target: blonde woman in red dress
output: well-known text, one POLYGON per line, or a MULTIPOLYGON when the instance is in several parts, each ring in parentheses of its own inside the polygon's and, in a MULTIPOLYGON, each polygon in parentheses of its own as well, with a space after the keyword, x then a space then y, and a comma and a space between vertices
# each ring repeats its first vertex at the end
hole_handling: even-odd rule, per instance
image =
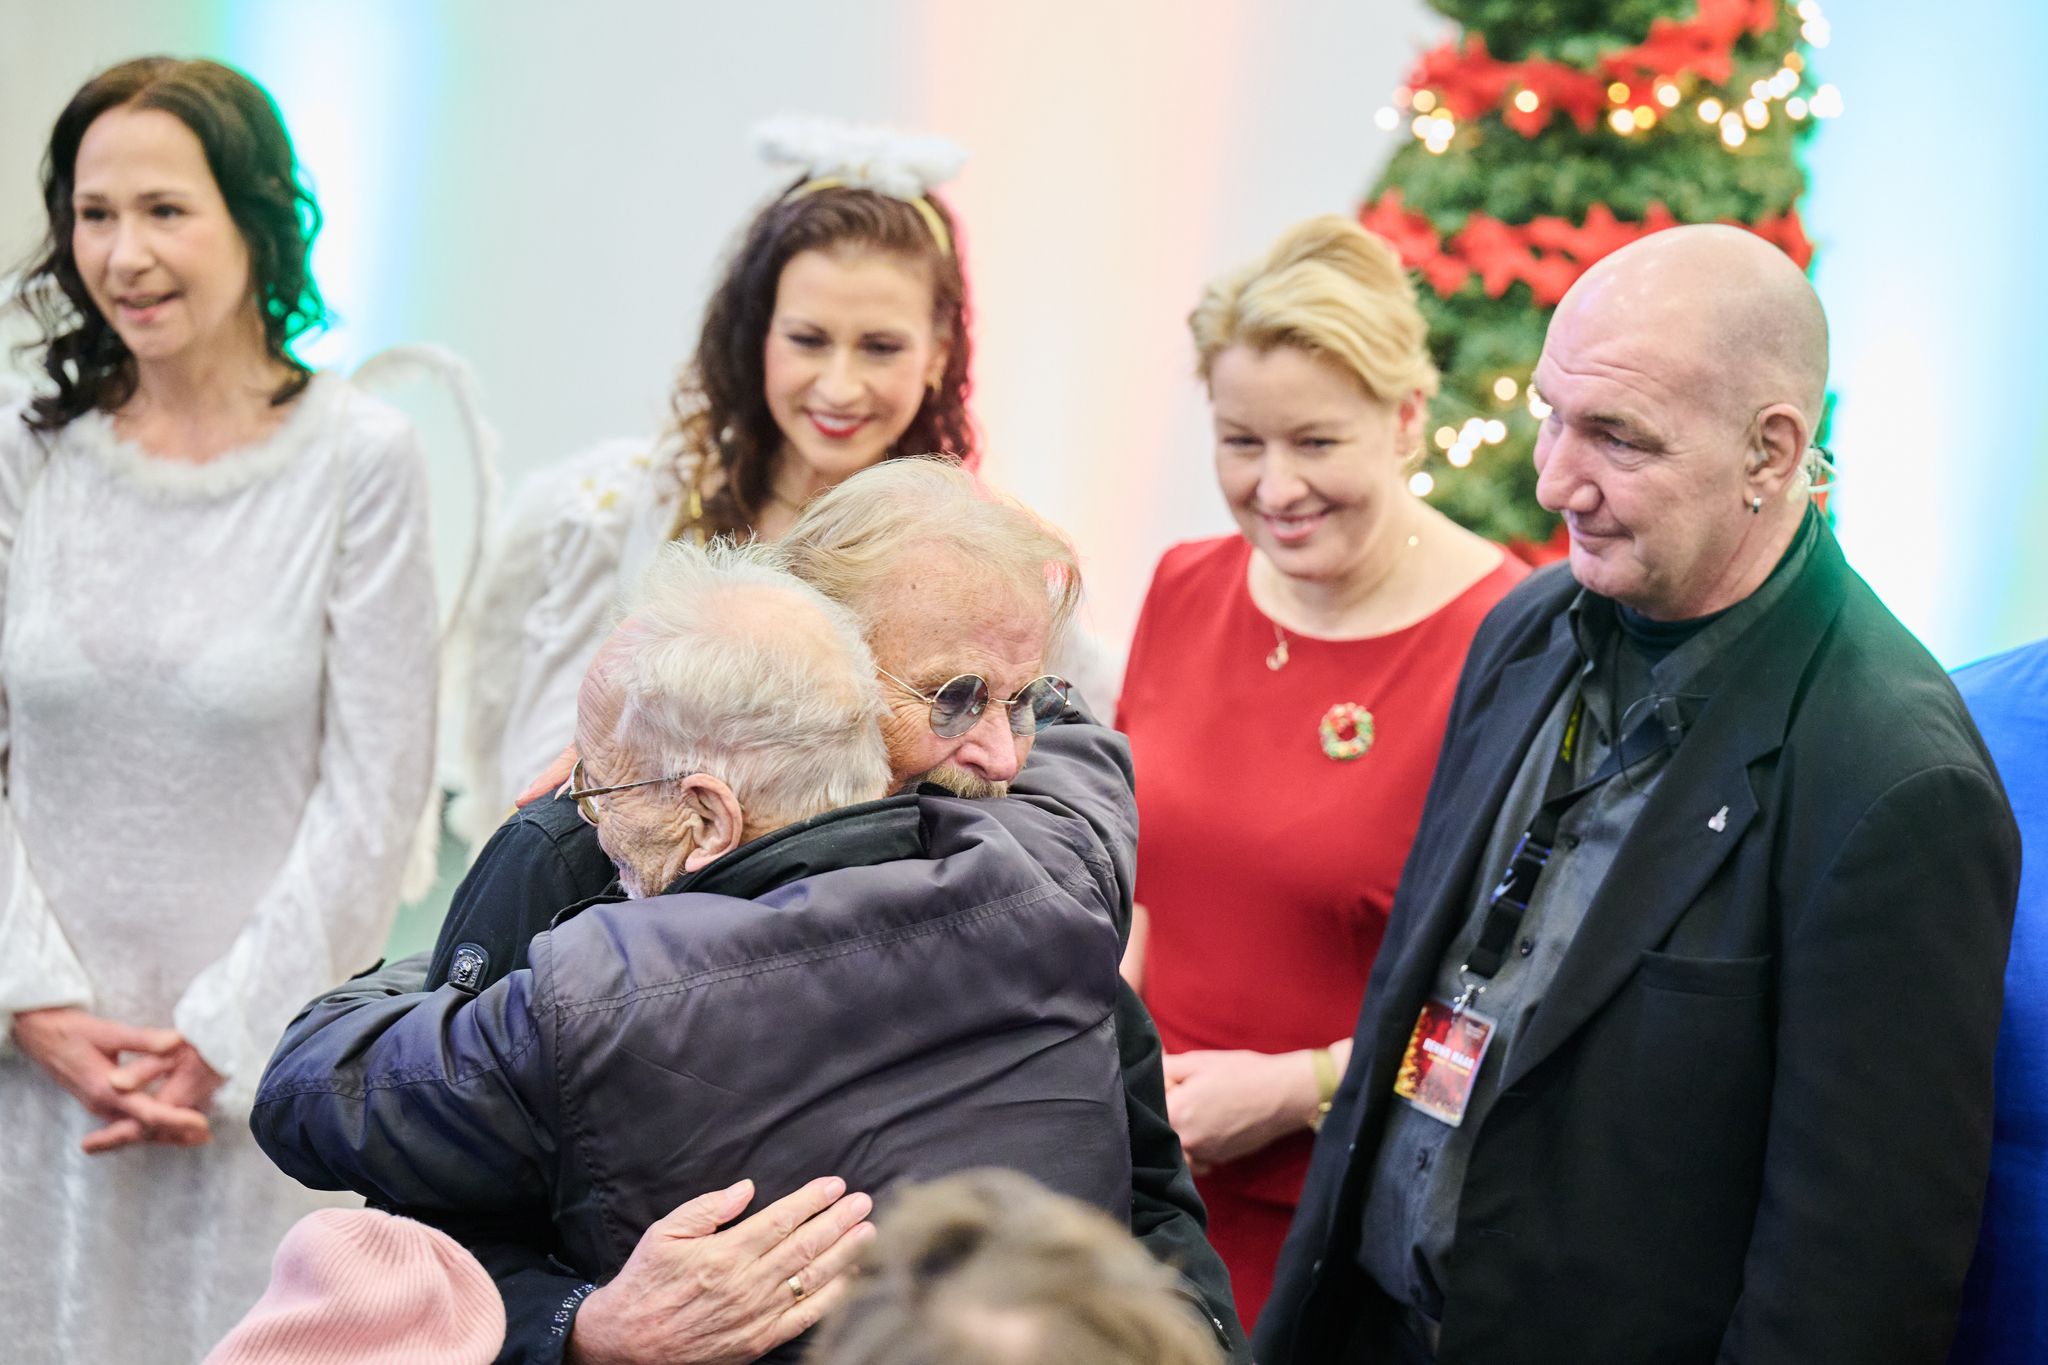
POLYGON ((1167 1052, 1168 1107, 1210 1211, 1212 1240, 1231 1271, 1239 1313, 1249 1325, 1262 1307, 1308 1164, 1312 1130, 1334 1091, 1431 774, 1460 668, 1478 623, 1527 569, 1495 545, 1455 525, 1408 490, 1436 380, 1412 287, 1393 252, 1348 219, 1325 215, 1290 228, 1262 259, 1212 282, 1190 322, 1213 408, 1217 480, 1240 533, 1176 546, 1160 560, 1135 634, 1118 715, 1136 761, 1140 813, 1139 922, 1124 969, 1154 1012, 1167 1052))

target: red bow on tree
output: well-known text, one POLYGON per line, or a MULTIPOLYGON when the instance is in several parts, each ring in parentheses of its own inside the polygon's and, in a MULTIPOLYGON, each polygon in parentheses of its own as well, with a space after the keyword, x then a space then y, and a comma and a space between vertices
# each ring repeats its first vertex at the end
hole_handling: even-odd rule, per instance
POLYGON ((1690 73, 1715 84, 1725 83, 1731 75, 1733 50, 1743 33, 1767 32, 1778 20, 1779 0, 1700 0, 1694 18, 1682 22, 1663 17, 1654 21, 1645 42, 1602 59, 1603 68, 1614 74, 1641 73, 1646 75, 1690 73))
POLYGON ((1608 86, 1617 81, 1628 87, 1626 106, 1649 101, 1658 82, 1692 76, 1719 86, 1732 75, 1734 49, 1744 34, 1767 33, 1778 21, 1781 0, 1700 0, 1696 14, 1688 20, 1656 19, 1644 42, 1604 57, 1596 70, 1589 71, 1540 57, 1509 63, 1490 57, 1482 34, 1469 33, 1462 46, 1453 40, 1422 55, 1405 82, 1412 91, 1428 90, 1454 119, 1470 120, 1498 110, 1507 126, 1532 139, 1561 111, 1583 131, 1591 131, 1609 105, 1608 86), (1537 96, 1534 110, 1513 105, 1511 96, 1523 90, 1537 96))
MULTIPOLYGON (((1390 189, 1360 210, 1360 224, 1390 242, 1408 268, 1418 271, 1439 296, 1454 294, 1476 273, 1485 294, 1498 299, 1517 280, 1528 286, 1538 307, 1554 307, 1587 268, 1614 251, 1679 221, 1662 202, 1650 202, 1641 221, 1619 220, 1605 203, 1591 205, 1581 225, 1556 216, 1540 216, 1519 226, 1475 212, 1447 243, 1425 215, 1405 208, 1398 189, 1390 189)), ((1810 262, 1813 248, 1795 209, 1756 223, 1737 223, 1783 249, 1803 270, 1810 262)))

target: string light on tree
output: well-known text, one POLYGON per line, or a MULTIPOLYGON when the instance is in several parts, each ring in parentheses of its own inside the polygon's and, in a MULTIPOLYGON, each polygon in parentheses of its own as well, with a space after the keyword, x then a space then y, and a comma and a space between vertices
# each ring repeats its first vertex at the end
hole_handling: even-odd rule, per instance
POLYGON ((1831 27, 1822 12, 1820 5, 1813 0, 1804 0, 1796 6, 1796 12, 1802 21, 1801 36, 1807 43, 1817 49, 1827 47, 1831 36, 1831 27))
MULTIPOLYGON (((1630 136, 1650 130, 1665 111, 1674 110, 1689 98, 1708 111, 1754 99, 1768 103, 1798 97, 1811 101, 1800 89, 1805 63, 1797 51, 1787 51, 1761 73, 1745 70, 1748 92, 1713 90, 1710 82, 1725 81, 1723 51, 1742 37, 1728 26, 1734 21, 1753 34, 1774 23, 1776 0, 1702 0, 1694 18, 1656 21, 1649 39, 1626 55, 1603 59, 1608 73, 1600 77, 1542 55, 1511 62, 1493 60, 1480 48, 1460 52, 1455 44, 1424 57, 1409 85, 1396 91, 1396 127, 1401 109, 1453 119, 1451 130, 1435 122, 1410 125, 1418 141, 1448 146, 1457 127, 1490 112, 1510 113, 1505 121, 1526 138, 1560 116, 1590 127, 1601 114, 1583 107, 1583 98, 1601 98, 1609 108, 1604 121, 1615 135, 1630 136), (1629 110, 1628 123, 1611 115, 1616 108, 1629 110), (1645 120, 1636 111, 1650 106, 1653 118, 1645 120), (1677 62, 1671 70, 1659 71, 1660 63, 1677 62)), ((1818 6, 1808 4, 1805 18, 1791 13, 1792 33, 1817 21, 1818 6)), ((1721 114, 1702 112, 1702 121, 1717 125, 1721 114)))
MULTIPOLYGON (((1703 0, 1693 19, 1656 21, 1651 36, 1625 60, 1606 58, 1600 77, 1542 55, 1511 62, 1495 61, 1481 49, 1461 51, 1454 45, 1425 56, 1409 84, 1395 91, 1395 105, 1375 113, 1375 124, 1392 132, 1408 114, 1411 134, 1431 155, 1446 155, 1462 130, 1474 128, 1473 142, 1492 134, 1485 115, 1494 115, 1523 137, 1533 136, 1557 118, 1568 118, 1589 129, 1603 122, 1615 136, 1633 138, 1649 132, 1690 98, 1702 121, 1718 129, 1728 108, 1740 110, 1746 129, 1760 132, 1768 125, 1771 103, 1798 100, 1801 113, 1786 112, 1794 120, 1820 115, 1815 93, 1803 89, 1805 61, 1795 49, 1759 70, 1745 65, 1741 84, 1734 84, 1721 50, 1742 38, 1727 27, 1737 21, 1754 34, 1777 13, 1776 0, 1703 0), (1677 62, 1673 69, 1658 70, 1663 62, 1677 62)), ((1811 1, 1797 10, 1784 4, 1793 34, 1826 21, 1811 1)), ((1719 139, 1731 151, 1747 141, 1724 133, 1719 139)))
POLYGON ((1448 148, 1457 131, 1456 124, 1446 113, 1418 114, 1413 122, 1412 129, 1430 152, 1440 155, 1448 148))

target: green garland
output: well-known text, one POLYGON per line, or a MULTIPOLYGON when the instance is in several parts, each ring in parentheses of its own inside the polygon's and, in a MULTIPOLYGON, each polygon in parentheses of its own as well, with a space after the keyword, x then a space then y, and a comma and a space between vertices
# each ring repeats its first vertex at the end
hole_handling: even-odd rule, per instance
POLYGON ((1757 220, 1774 216, 1793 206, 1805 189, 1805 175, 1792 155, 1797 126, 1781 116, 1750 136, 1741 156, 1722 147, 1718 129, 1683 109, 1650 132, 1621 138, 1604 126, 1588 134, 1561 120, 1534 139, 1525 139, 1493 117, 1462 126, 1449 151, 1437 156, 1412 139, 1395 154, 1370 197, 1398 187, 1406 205, 1423 213, 1445 234, 1454 233, 1474 211, 1515 224, 1546 215, 1581 221, 1592 204, 1605 203, 1620 219, 1641 220, 1652 202, 1661 202, 1683 221, 1757 220))
POLYGON ((1642 43, 1656 19, 1684 19, 1694 12, 1695 0, 1431 0, 1431 6, 1469 30, 1484 33, 1490 54, 1507 61, 1541 57, 1590 68, 1605 54, 1642 43))

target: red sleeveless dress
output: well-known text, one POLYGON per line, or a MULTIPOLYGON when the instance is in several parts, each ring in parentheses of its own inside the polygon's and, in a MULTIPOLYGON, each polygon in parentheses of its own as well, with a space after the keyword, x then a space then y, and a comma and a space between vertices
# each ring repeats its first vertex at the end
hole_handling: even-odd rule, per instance
MULTIPOLYGON (((1288 663, 1273 671, 1274 626, 1253 604, 1246 581, 1250 544, 1233 535, 1175 546, 1159 562, 1133 641, 1117 718, 1132 745, 1141 820, 1136 895, 1151 915, 1143 991, 1168 1053, 1204 1049, 1296 1050, 1351 1036, 1435 762, 1460 668, 1482 617, 1529 570, 1511 556, 1435 614, 1407 628, 1372 638, 1331 642, 1288 633, 1288 663), (1347 753, 1370 728, 1370 743, 1353 758, 1326 753, 1322 721, 1348 703, 1332 720, 1329 749, 1347 753)), ((1238 1311, 1249 1330, 1270 1291, 1274 1265, 1303 1183, 1313 1138, 1306 1129, 1199 1178, 1213 1242, 1231 1272, 1238 1311)))

